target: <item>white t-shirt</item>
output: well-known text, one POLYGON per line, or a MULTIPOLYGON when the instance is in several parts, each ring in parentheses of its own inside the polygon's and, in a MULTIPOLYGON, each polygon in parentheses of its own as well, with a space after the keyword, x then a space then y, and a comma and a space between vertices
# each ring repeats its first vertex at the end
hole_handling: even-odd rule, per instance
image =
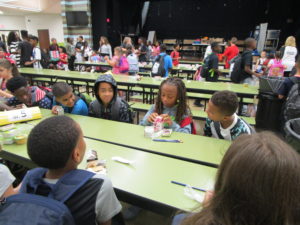
POLYGON ((112 58, 112 54, 111 45, 107 44, 108 45, 103 45, 99 48, 99 52, 103 54, 108 54, 110 58, 112 58))
MULTIPOLYGON (((103 183, 102 186, 97 195, 97 198, 95 204, 96 218, 99 223, 101 223, 105 222, 109 220, 116 215, 121 211, 122 207, 116 196, 112 186, 111 180, 107 177, 104 175, 99 174, 95 174, 93 178, 97 179, 98 178, 103 179, 103 183)), ((59 180, 57 179, 50 179, 44 178, 44 181, 51 184, 55 184, 59 180)))
POLYGON ((15 177, 14 177, 6 166, 2 164, 0 164, 0 199, 6 191, 12 184, 15 181, 15 177))
POLYGON ((36 62, 33 64, 34 69, 35 68, 42 68, 41 63, 40 65, 41 55, 41 50, 39 48, 35 47, 33 50, 33 60, 40 60, 36 62))
POLYGON ((208 45, 205 52, 204 59, 209 55, 212 53, 211 45, 208 45))
POLYGON ((295 47, 290 46, 286 46, 284 50, 284 53, 282 59, 282 64, 288 67, 284 70, 287 71, 291 71, 295 64, 297 53, 297 48, 295 47))

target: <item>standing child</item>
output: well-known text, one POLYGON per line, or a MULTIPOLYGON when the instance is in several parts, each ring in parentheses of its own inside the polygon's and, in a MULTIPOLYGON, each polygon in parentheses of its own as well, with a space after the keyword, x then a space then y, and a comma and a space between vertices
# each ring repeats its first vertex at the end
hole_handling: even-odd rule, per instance
MULTIPOLYGON (((107 63, 111 66, 112 66, 112 73, 115 74, 127 73, 129 68, 129 64, 126 72, 122 67, 124 65, 121 65, 124 60, 123 61, 123 57, 122 48, 120 47, 115 47, 114 50, 114 55, 112 59, 110 60, 108 56, 105 56, 105 59, 107 63)), ((126 58, 127 63, 128 65, 128 62, 126 58)))
POLYGON ((280 51, 277 51, 274 55, 274 59, 270 60, 269 64, 268 65, 269 71, 268 76, 273 76, 282 77, 284 75, 284 71, 286 68, 286 67, 282 62, 282 55, 280 51))
POLYGON ((236 57, 239 53, 239 50, 237 46, 236 45, 237 39, 236 37, 232 37, 230 41, 228 42, 230 42, 230 46, 227 47, 223 55, 224 55, 225 59, 225 68, 228 69, 230 67, 229 62, 231 60, 236 57))
POLYGON ((179 78, 172 77, 167 79, 162 82, 159 88, 158 96, 155 103, 147 113, 144 117, 140 124, 144 126, 149 126, 153 124, 157 116, 161 116, 164 122, 164 126, 171 129, 176 132, 189 133, 195 133, 193 126, 192 118, 190 110, 187 101, 186 92, 186 88, 182 80, 179 78))
MULTIPOLYGON (((266 63, 268 60, 266 51, 262 51, 260 55, 260 58, 257 60, 255 68, 255 71, 259 72, 257 73, 265 71, 266 67, 266 63)), ((268 63, 267 64, 268 66, 268 63)))
POLYGON ((160 53, 160 45, 161 45, 159 41, 156 41, 152 48, 152 56, 154 60, 160 53))
POLYGON ((236 113, 238 106, 238 100, 237 96, 234 92, 228 91, 220 91, 215 93, 209 101, 206 111, 208 117, 206 120, 204 131, 204 135, 210 137, 214 137, 219 139, 223 139, 231 141, 235 139, 242 134, 250 134, 253 132, 251 127, 242 119, 238 117, 236 113))
POLYGON ((217 81, 220 74, 220 72, 218 69, 218 64, 219 62, 217 54, 222 50, 217 42, 213 42, 211 45, 212 53, 207 56, 204 60, 204 64, 201 73, 201 77, 206 79, 206 81, 216 82, 217 81))
POLYGON ((123 122, 132 123, 133 119, 131 110, 127 102, 119 97, 118 96, 117 84, 112 75, 108 74, 104 74, 99 76, 95 83, 94 90, 96 96, 96 100, 90 103, 89 113, 91 116, 100 118, 105 119, 123 122))
POLYGON ((58 114, 57 110, 57 106, 62 106, 64 110, 65 113, 69 113, 74 114, 86 116, 88 115, 88 107, 86 102, 81 98, 73 93, 73 90, 71 86, 64 82, 58 82, 53 85, 52 90, 54 96, 53 98, 53 102, 52 113, 54 114, 58 114))
POLYGON ((110 43, 109 43, 107 38, 105 36, 101 36, 100 39, 99 43, 100 45, 99 50, 98 50, 100 54, 102 57, 107 56, 109 56, 110 60, 112 57, 112 49, 110 43))
POLYGON ((59 56, 60 60, 57 65, 58 69, 63 70, 68 70, 68 55, 67 55, 65 47, 61 46, 59 48, 59 56))
POLYGON ((35 36, 30 36, 29 39, 30 43, 32 46, 33 47, 31 60, 30 62, 26 62, 25 65, 33 65, 34 68, 42 68, 40 61, 41 61, 41 52, 40 48, 37 47, 38 43, 38 38, 35 36))
POLYGON ((172 51, 170 55, 172 59, 173 64, 174 66, 178 66, 179 65, 180 53, 179 55, 180 46, 179 44, 175 44, 173 47, 174 50, 172 51))
POLYGON ((128 52, 127 60, 129 64, 129 75, 136 75, 139 71, 138 62, 138 58, 136 54, 135 55, 133 46, 129 45, 127 45, 127 54, 128 52))

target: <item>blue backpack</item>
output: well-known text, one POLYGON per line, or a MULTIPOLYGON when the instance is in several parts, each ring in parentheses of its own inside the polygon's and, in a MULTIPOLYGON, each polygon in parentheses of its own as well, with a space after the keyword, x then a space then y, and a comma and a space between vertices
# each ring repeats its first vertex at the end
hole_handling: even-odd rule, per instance
POLYGON ((50 185, 43 181, 43 177, 47 170, 43 168, 35 168, 37 169, 30 170, 23 181, 21 189, 19 194, 11 196, 1 201, 0 208, 0 217, 1 225, 35 225, 39 224, 48 225, 75 225, 73 217, 69 209, 64 203, 81 187, 91 178, 94 176, 94 173, 82 170, 73 170, 63 176, 56 184, 50 185))

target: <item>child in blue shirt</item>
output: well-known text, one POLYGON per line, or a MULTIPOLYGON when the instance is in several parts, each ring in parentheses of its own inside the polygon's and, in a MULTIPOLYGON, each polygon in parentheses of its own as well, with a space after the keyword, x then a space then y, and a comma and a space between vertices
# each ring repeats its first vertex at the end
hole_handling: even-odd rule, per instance
POLYGON ((62 106, 64 110, 65 113, 69 113, 74 114, 86 116, 88 115, 88 108, 86 102, 79 97, 74 95, 72 87, 67 84, 68 83, 62 82, 58 82, 53 85, 52 90, 54 96, 53 99, 53 103, 52 112, 53 114, 57 114, 57 106, 62 106))
POLYGON ((190 111, 187 101, 186 92, 186 88, 182 80, 179 78, 172 77, 167 79, 162 82, 159 88, 158 96, 156 102, 147 113, 144 117, 140 124, 144 126, 151 126, 155 120, 156 117, 159 116, 163 117, 164 122, 164 126, 171 129, 176 132, 191 133, 196 133, 193 129, 192 117, 190 111))
POLYGON ((162 52, 158 55, 161 57, 164 57, 164 67, 166 72, 164 76, 162 77, 168 77, 169 72, 172 68, 173 67, 171 55, 170 57, 166 52, 167 48, 166 49, 166 45, 162 44, 161 46, 160 44, 160 52, 162 52))

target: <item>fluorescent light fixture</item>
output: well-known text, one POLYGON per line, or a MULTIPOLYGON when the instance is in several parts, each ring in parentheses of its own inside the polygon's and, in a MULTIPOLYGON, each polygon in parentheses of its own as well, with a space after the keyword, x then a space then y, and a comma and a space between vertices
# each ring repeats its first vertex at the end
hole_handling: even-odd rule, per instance
POLYGON ((3 11, 0 10, 0 15, 3 14, 3 11))
POLYGON ((33 8, 21 6, 13 5, 4 3, 3 4, 1 0, 0 2, 0 7, 4 7, 9 8, 22 10, 27 11, 38 12, 40 12, 43 11, 39 8, 33 8))

